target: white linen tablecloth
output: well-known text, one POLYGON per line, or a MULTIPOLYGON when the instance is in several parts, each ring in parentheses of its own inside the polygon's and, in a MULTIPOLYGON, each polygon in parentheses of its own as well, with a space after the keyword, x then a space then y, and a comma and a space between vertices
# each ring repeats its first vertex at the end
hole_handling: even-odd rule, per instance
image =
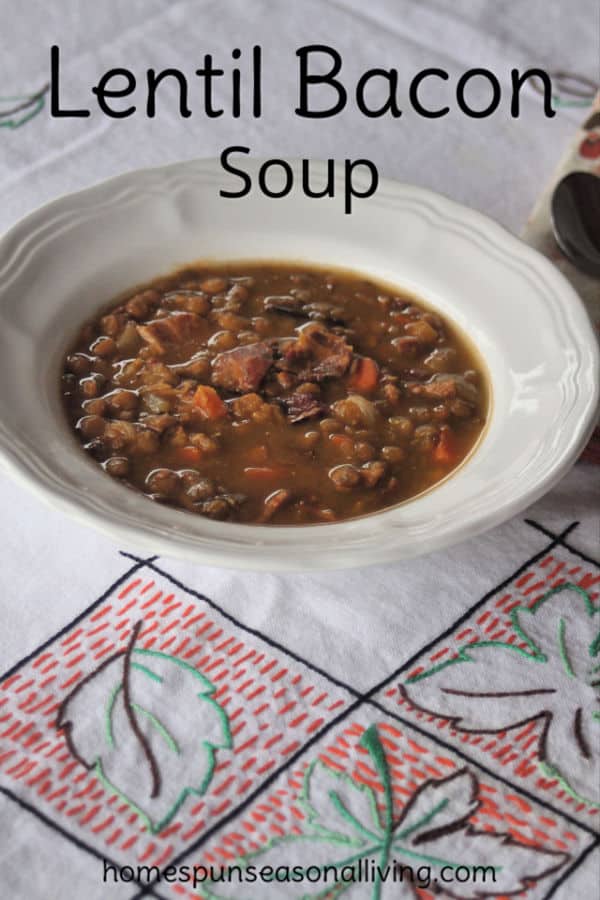
MULTIPOLYGON (((321 865, 351 858, 422 866, 494 864, 499 882, 483 895, 594 899, 599 895, 598 807, 600 786, 598 692, 598 469, 581 462, 555 489, 524 514, 475 540, 417 561, 354 572, 283 576, 218 570, 161 558, 147 560, 50 510, 0 473, 0 670, 0 876, 6 898, 196 897, 189 882, 169 883, 164 866, 222 865, 239 857, 264 865, 321 865), (118 867, 159 866, 149 887, 143 878, 103 881, 104 861, 118 867), (150 736, 146 752, 136 737, 141 721, 150 736)), ((219 153, 228 144, 247 144, 257 156, 372 157, 383 174, 440 190, 519 231, 586 111, 562 102, 554 119, 544 119, 538 94, 524 91, 522 117, 513 121, 505 104, 488 120, 469 119, 456 112, 431 122, 407 111, 401 119, 366 120, 350 108, 328 122, 295 117, 297 46, 328 43, 342 52, 348 85, 366 68, 396 66, 405 80, 425 66, 443 66, 454 77, 468 67, 485 66, 508 85, 510 68, 536 66, 595 79, 598 66, 597 8, 594 0, 514 0, 510 3, 487 0, 305 0, 301 4, 271 0, 107 0, 100 4, 2 0, 0 98, 35 93, 48 79, 50 44, 61 47, 64 103, 91 105, 90 88, 109 67, 179 67, 191 76, 207 51, 228 64, 232 47, 264 46, 264 118, 180 119, 165 102, 155 119, 108 120, 96 110, 88 120, 50 119, 47 107, 18 128, 0 128, 0 232, 33 208, 58 195, 132 168, 219 153)), ((212 885, 213 896, 252 899, 315 896, 324 887, 305 884, 212 885)), ((424 886, 363 882, 343 891, 343 898, 431 897, 424 886)), ((478 885, 454 881, 441 896, 475 897, 478 885)))

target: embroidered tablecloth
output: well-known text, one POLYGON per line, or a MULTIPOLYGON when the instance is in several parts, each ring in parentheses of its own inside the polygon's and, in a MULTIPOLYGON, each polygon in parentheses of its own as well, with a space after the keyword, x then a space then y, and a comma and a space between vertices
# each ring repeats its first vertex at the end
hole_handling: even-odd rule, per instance
MULTIPOLYGON (((420 560, 355 572, 286 576, 223 571, 136 553, 77 526, 0 475, 0 658, 0 874, 3 896, 36 900, 208 896, 252 900, 330 896, 358 899, 456 897, 594 898, 598 896, 600 788, 600 640, 598 542, 598 468, 580 462, 556 488, 521 516, 470 542, 420 560), (192 884, 240 860, 246 879, 252 869, 297 867, 298 881, 249 880, 192 884), (361 881, 332 884, 332 871, 361 881), (330 866, 327 885, 310 877, 330 866)), ((475 0, 286 2, 193 0, 49 4, 28 0, 4 9, 0 66, 0 230, 49 198, 130 168, 220 152, 226 144, 249 144, 256 155, 371 156, 386 175, 430 186, 481 209, 518 232, 577 128, 587 116, 585 160, 600 148, 600 121, 586 99, 560 89, 555 119, 545 119, 536 92, 523 93, 523 118, 513 121, 505 110, 481 121, 453 115, 432 123, 407 112, 400 120, 367 121, 350 108, 327 124, 296 118, 295 48, 308 43, 332 43, 342 52, 348 83, 369 66, 396 66, 406 79, 425 66, 444 66, 452 77, 478 64, 495 71, 506 89, 512 65, 575 73, 585 95, 596 73, 598 48, 594 0, 577 0, 577 13, 556 0, 496 4, 475 0), (172 103, 155 118, 60 120, 49 118, 44 90, 51 43, 60 44, 63 102, 91 106, 91 87, 110 66, 196 69, 206 51, 227 64, 232 47, 262 43, 265 59, 264 118, 179 119, 172 103)), ((533 243, 548 242, 544 196, 526 234, 533 243)), ((598 285, 587 284, 590 309, 598 302, 598 285)))

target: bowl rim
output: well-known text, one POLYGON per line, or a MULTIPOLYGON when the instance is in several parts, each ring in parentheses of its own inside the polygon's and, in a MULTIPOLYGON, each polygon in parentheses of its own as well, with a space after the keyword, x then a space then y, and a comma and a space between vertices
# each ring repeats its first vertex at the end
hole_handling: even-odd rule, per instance
MULTIPOLYGON (((496 244, 497 257, 502 250, 502 263, 510 263, 561 295, 569 309, 570 319, 576 321, 585 365, 587 396, 579 395, 578 416, 559 454, 543 478, 476 517, 461 523, 451 534, 444 532, 428 535, 425 547, 385 547, 377 554, 371 546, 366 554, 356 547, 331 549, 321 555, 304 552, 289 560, 267 537, 281 530, 296 531, 294 526, 226 525, 231 529, 260 528, 262 540, 247 545, 247 549, 224 538, 216 539, 207 552, 202 546, 192 548, 182 540, 182 536, 159 531, 157 527, 133 525, 116 516, 89 506, 84 506, 69 488, 43 478, 15 449, 6 438, 5 430, 0 427, 0 463, 15 480, 30 490, 38 497, 83 524, 92 526, 109 537, 150 551, 228 568, 274 571, 298 571, 346 568, 387 563, 448 547, 488 530, 520 512, 549 490, 569 469, 583 449, 594 428, 600 395, 598 373, 600 353, 594 330, 581 300, 567 280, 549 260, 491 218, 429 189, 381 177, 377 193, 370 200, 387 203, 411 198, 434 214, 436 218, 453 224, 477 236, 477 244, 496 244)), ((161 181, 180 174, 202 173, 210 178, 222 175, 217 158, 202 158, 129 171, 75 192, 64 194, 30 212, 0 236, 0 269, 8 270, 18 252, 19 244, 62 213, 88 207, 96 198, 129 193, 136 188, 136 183, 148 179, 161 181), (11 240, 14 245, 11 253, 5 254, 11 240)), ((411 500, 346 522, 373 521, 405 505, 411 500)), ((267 160, 256 157, 245 161, 247 169, 256 171, 267 160)), ((298 526, 298 531, 321 530, 324 525, 298 526)), ((315 169, 324 171, 326 163, 318 160, 310 160, 315 169)), ((287 158, 288 162, 297 173, 302 161, 287 158)), ((328 524, 326 533, 343 526, 341 522, 328 524)), ((472 450, 464 466, 476 455, 472 450)), ((493 404, 493 385, 490 378, 491 398, 493 404)), ((336 182, 342 178, 337 168, 336 182)))

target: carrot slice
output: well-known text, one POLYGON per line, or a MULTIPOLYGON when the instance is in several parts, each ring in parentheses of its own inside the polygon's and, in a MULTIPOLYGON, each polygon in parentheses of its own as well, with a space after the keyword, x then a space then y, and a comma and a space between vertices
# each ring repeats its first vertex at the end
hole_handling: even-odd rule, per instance
POLYGON ((440 436, 439 441, 433 452, 433 458, 435 462, 448 466, 455 463, 458 459, 458 455, 455 436, 449 427, 443 427, 440 432, 440 436))
POLYGON ((391 312, 390 317, 395 324, 402 325, 409 323, 414 320, 414 315, 411 313, 401 312, 391 312))
POLYGON ((354 370, 352 372, 348 381, 348 386, 354 390, 362 392, 369 392, 374 390, 377 386, 379 378, 379 368, 376 362, 372 358, 366 357, 357 357, 354 370))
POLYGON ((244 468, 244 474, 253 479, 258 480, 272 480, 289 474, 289 470, 282 466, 252 466, 244 468))
POLYGON ((185 446, 178 449, 175 454, 177 461, 184 465, 197 465, 202 459, 202 452, 198 447, 192 446, 185 446))
POLYGON ((268 462, 269 455, 267 445, 258 445, 248 449, 244 454, 245 460, 253 465, 260 466, 268 462))
POLYGON ((218 419, 226 416, 228 411, 226 405, 215 389, 209 386, 201 385, 196 390, 194 396, 194 404, 205 418, 210 419, 218 419))

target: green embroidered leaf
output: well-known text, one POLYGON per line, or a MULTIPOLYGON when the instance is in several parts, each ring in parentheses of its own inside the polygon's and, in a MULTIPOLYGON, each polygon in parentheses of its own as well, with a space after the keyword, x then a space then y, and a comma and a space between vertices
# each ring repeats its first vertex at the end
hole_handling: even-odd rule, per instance
POLYGON ((45 100, 45 95, 50 87, 47 83, 41 90, 29 95, 25 95, 6 97, 0 97, 0 127, 4 127, 14 129, 23 125, 32 118, 39 113, 44 106, 45 100))
POLYGON ((360 846, 366 843, 384 839, 384 834, 380 824, 374 792, 366 786, 358 784, 347 776, 335 772, 319 761, 313 763, 305 779, 305 790, 302 797, 302 803, 308 815, 310 824, 316 831, 326 833, 360 846))
MULTIPOLYGON (((377 729, 373 726, 365 731, 360 744, 370 753, 372 766, 377 770, 384 793, 384 803, 389 812, 385 826, 380 826, 371 791, 365 792, 348 777, 338 775, 319 762, 309 767, 305 776, 303 804, 311 816, 302 835, 292 835, 270 842, 266 847, 239 860, 237 864, 246 873, 240 876, 235 870, 232 882, 214 880, 202 893, 211 900, 321 900, 332 897, 348 900, 398 900, 415 897, 415 887, 428 887, 424 882, 428 877, 442 884, 444 867, 494 866, 495 882, 492 887, 493 895, 525 890, 530 882, 544 877, 563 865, 569 855, 515 843, 505 835, 475 832, 467 822, 479 807, 477 778, 467 770, 458 771, 447 778, 425 782, 407 803, 397 824, 393 826, 393 799, 389 769, 377 729), (412 885, 406 874, 401 882, 394 875, 394 861, 412 870, 416 882, 412 885), (263 882, 257 875, 266 868, 270 868, 270 880, 263 882), (327 822, 315 833, 309 833, 319 822, 327 822)), ((481 883, 471 881, 471 885, 456 880, 449 889, 454 898, 481 898, 481 883)))
POLYGON ((539 759, 547 775, 558 778, 562 786, 579 800, 596 804, 600 799, 600 721, 596 715, 600 693, 600 672, 595 654, 597 612, 585 591, 568 583, 549 592, 531 608, 518 607, 512 614, 514 630, 528 646, 527 651, 508 643, 492 642, 474 643, 461 648, 456 658, 419 674, 400 686, 400 692, 420 709, 452 720, 458 730, 477 733, 499 732, 516 727, 537 718, 543 718, 546 722, 539 748, 539 759))
POLYGON ((108 789, 118 795, 142 816, 152 831, 158 832, 171 820, 188 793, 204 794, 211 780, 215 762, 215 750, 232 746, 227 719, 222 709, 213 699, 214 687, 202 674, 176 657, 134 646, 142 623, 137 624, 127 650, 117 653, 79 684, 64 701, 59 711, 58 727, 64 728, 71 753, 89 769, 93 769, 108 789))
POLYGON ((535 717, 547 706, 556 691, 554 684, 546 682, 547 668, 542 661, 523 653, 519 649, 507 644, 474 644, 461 651, 458 659, 405 684, 402 689, 411 702, 434 713, 454 720, 454 726, 464 731, 483 732, 499 731, 535 717))
POLYGON ((530 609, 525 607, 517 607, 512 614, 515 630, 540 648, 547 660, 559 657, 566 675, 570 677, 584 677, 590 665, 590 644, 597 630, 593 618, 596 612, 586 592, 575 585, 566 584, 549 592, 530 609))

